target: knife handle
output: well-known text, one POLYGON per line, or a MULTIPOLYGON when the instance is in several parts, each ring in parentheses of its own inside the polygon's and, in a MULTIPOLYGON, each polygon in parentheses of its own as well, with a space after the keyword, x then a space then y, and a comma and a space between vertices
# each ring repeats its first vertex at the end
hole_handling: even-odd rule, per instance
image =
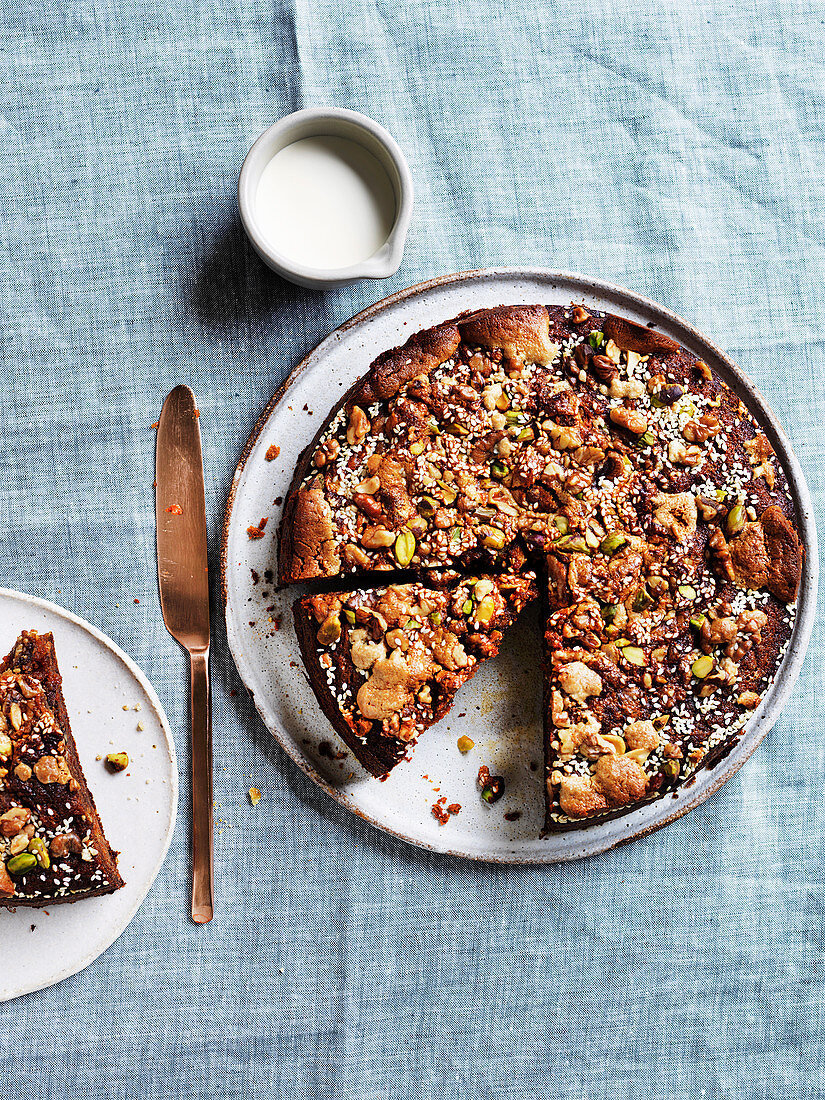
POLYGON ((191 735, 192 757, 192 833, 193 855, 192 893, 192 920, 200 924, 210 922, 213 916, 213 811, 211 701, 209 677, 209 651, 190 653, 191 665, 191 735))

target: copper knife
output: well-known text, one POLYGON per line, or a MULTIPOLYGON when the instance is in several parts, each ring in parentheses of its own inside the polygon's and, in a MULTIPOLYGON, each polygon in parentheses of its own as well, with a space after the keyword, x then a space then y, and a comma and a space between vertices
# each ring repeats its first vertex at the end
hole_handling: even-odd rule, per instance
POLYGON ((213 915, 213 820, 211 710, 209 671, 210 625, 204 478, 198 408, 191 388, 180 384, 166 397, 158 425, 156 447, 156 513, 158 576, 161 608, 166 629, 190 655, 192 782, 192 919, 199 924, 210 922, 213 915))

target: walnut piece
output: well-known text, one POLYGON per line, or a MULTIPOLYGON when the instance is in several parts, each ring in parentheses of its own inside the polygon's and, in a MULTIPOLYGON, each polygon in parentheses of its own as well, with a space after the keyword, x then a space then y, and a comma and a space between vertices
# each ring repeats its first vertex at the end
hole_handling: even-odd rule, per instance
POLYGON ((648 423, 647 418, 643 413, 635 409, 627 408, 623 406, 610 408, 610 419, 614 423, 636 435, 642 435, 647 429, 648 423))
POLYGON ((7 837, 12 837, 20 833, 29 821, 31 817, 31 813, 29 809, 24 807, 14 807, 0 816, 0 835, 7 837))

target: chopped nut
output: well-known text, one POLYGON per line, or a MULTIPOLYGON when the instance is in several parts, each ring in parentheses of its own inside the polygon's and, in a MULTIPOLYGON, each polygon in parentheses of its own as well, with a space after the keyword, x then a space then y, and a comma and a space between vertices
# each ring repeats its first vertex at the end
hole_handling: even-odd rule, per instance
POLYGON ((683 441, 674 439, 669 442, 668 447, 668 459, 672 463, 693 467, 700 465, 703 460, 703 453, 700 447, 693 445, 687 447, 683 441))
POLYGON ((0 835, 7 837, 18 835, 31 818, 31 813, 29 809, 24 807, 14 807, 0 816, 0 835))
POLYGON ((689 420, 682 429, 682 434, 687 441, 693 443, 704 443, 718 434, 721 428, 718 418, 710 414, 702 416, 696 420, 689 420))
POLYGON ((347 431, 346 435, 347 441, 350 445, 357 445, 361 443, 366 436, 370 429, 370 422, 364 411, 359 406, 354 405, 350 411, 347 431))
POLYGON ((129 758, 127 752, 124 751, 107 754, 105 758, 106 764, 110 771, 115 772, 120 772, 126 769, 129 765, 129 758))
POLYGON ((594 374, 597 379, 606 385, 618 376, 618 369, 615 363, 606 355, 597 354, 592 356, 591 365, 594 374))
POLYGON ((645 386, 643 382, 635 379, 621 380, 616 377, 610 382, 609 395, 612 398, 620 398, 639 399, 645 394, 645 386))
POLYGON ((78 855, 81 854, 83 846, 80 837, 75 833, 70 831, 66 833, 58 834, 51 840, 49 847, 51 855, 56 859, 61 859, 70 854, 78 855))
POLYGON ((690 493, 668 494, 660 493, 652 498, 652 504, 657 522, 672 535, 675 540, 680 542, 692 537, 696 530, 697 516, 697 507, 695 497, 690 493))
POLYGON ((755 692, 750 690, 741 693, 736 700, 738 704, 748 709, 755 709, 758 705, 760 701, 760 696, 755 692))
POLYGON ((640 411, 622 406, 610 408, 610 419, 619 426, 637 435, 641 435, 647 430, 648 424, 647 417, 640 411))
POLYGON ((253 787, 248 790, 248 796, 250 801, 253 806, 257 806, 261 800, 262 795, 259 789, 253 787))
POLYGON ((65 760, 62 756, 47 755, 41 757, 34 765, 34 773, 39 782, 46 784, 67 784, 72 777, 65 760))
POLYGON ((381 526, 368 526, 364 530, 361 536, 361 543, 368 549, 375 549, 388 548, 394 544, 397 536, 386 528, 381 526))
POLYGON ((325 646, 334 645, 339 639, 341 635, 341 626, 340 617, 336 611, 327 617, 322 624, 317 633, 317 639, 320 645, 325 646))

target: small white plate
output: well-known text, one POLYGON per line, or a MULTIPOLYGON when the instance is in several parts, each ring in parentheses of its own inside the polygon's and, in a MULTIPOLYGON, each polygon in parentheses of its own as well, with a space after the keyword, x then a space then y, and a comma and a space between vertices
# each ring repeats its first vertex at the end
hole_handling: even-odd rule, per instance
POLYGON ((118 866, 126 885, 113 894, 74 903, 0 910, 0 1002, 51 986, 86 967, 107 949, 128 925, 148 892, 165 858, 172 836, 177 809, 178 776, 174 745, 164 711, 148 680, 128 656, 94 626, 48 601, 0 588, 0 658, 9 652, 23 629, 53 633, 66 704, 83 771, 93 795, 109 843, 120 853, 118 866), (98 758, 122 749, 128 753, 130 764, 126 771, 112 775, 98 758))
POLYGON ((706 338, 668 310, 632 292, 592 278, 534 269, 503 269, 451 274, 400 292, 372 306, 331 334, 292 372, 260 418, 237 469, 226 512, 222 553, 223 589, 229 645, 239 671, 264 722, 296 763, 320 786, 351 811, 397 837, 431 850, 498 862, 548 863, 597 853, 656 829, 698 805, 737 771, 773 725, 796 680, 810 636, 815 613, 818 559, 810 499, 800 466, 770 408, 746 376, 706 338), (336 760, 343 748, 319 707, 302 668, 290 609, 301 588, 275 593, 265 571, 275 570, 280 504, 288 489, 297 460, 333 406, 380 352, 404 342, 413 333, 470 309, 520 303, 568 303, 577 300, 657 327, 709 363, 744 401, 768 435, 788 478, 806 554, 794 631, 777 677, 729 755, 673 794, 619 818, 542 838, 543 790, 540 653, 542 633, 536 611, 528 612, 506 640, 497 659, 486 663, 460 691, 451 713, 419 739, 411 760, 398 765, 383 783, 368 777, 349 754, 336 760), (491 807, 480 800, 474 779, 481 764, 506 778, 506 797, 491 807), (439 827, 430 809, 439 797, 461 804, 460 814, 439 827), (268 516, 264 539, 250 540, 246 529, 268 516), (476 743, 467 757, 459 754, 455 741, 464 733, 476 743), (281 447, 277 459, 266 461, 269 446, 281 447))

